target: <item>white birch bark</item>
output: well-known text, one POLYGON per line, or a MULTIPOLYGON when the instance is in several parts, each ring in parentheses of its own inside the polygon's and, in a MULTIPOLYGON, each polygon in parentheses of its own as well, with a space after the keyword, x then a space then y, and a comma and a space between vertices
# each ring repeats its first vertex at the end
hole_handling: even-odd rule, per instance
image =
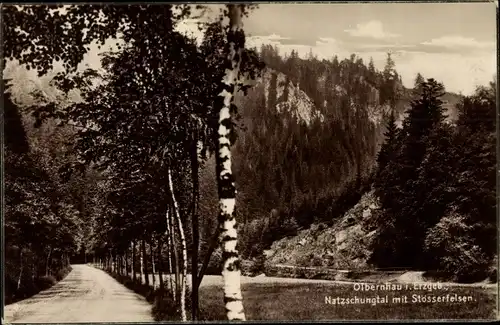
POLYGON ((180 302, 181 308, 181 317, 182 321, 187 321, 186 306, 185 307, 186 293, 186 289, 187 267, 187 250, 185 236, 183 227, 176 198, 175 197, 174 190, 171 173, 171 169, 168 169, 168 175, 169 187, 172 200, 174 208, 175 218, 177 222, 181 243, 182 257, 182 269, 181 292, 180 302))
POLYGON ((234 213, 236 191, 232 171, 230 145, 231 145, 229 136, 232 130, 232 124, 230 110, 234 97, 235 87, 238 77, 243 44, 238 43, 239 37, 243 33, 241 20, 242 18, 241 5, 228 5, 229 20, 230 28, 227 37, 229 48, 225 73, 222 82, 222 90, 220 94, 222 103, 219 113, 219 125, 216 157, 217 161, 217 174, 219 198, 219 226, 221 230, 222 240, 223 264, 222 273, 224 285, 224 301, 228 320, 246 320, 242 301, 240 264, 237 248, 236 250, 237 240, 236 221, 234 213))
POLYGON ((167 257, 169 265, 168 272, 168 276, 170 285, 170 289, 173 295, 174 301, 175 302, 176 297, 175 295, 172 277, 173 270, 172 265, 172 257, 171 250, 173 246, 172 241, 170 225, 170 218, 168 209, 166 213, 167 225, 166 235, 167 239, 167 257))
POLYGON ((143 257, 143 253, 142 246, 139 248, 140 252, 140 283, 143 284, 144 284, 144 268, 143 257))

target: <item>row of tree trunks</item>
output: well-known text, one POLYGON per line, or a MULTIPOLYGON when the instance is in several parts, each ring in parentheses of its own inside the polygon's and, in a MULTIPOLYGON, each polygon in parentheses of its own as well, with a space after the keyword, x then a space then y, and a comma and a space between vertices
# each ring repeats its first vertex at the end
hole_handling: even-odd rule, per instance
MULTIPOLYGON (((168 173, 168 187, 171 204, 169 204, 166 215, 167 228, 165 234, 156 239, 154 237, 149 245, 149 257, 146 250, 147 243, 145 239, 141 239, 137 248, 137 240, 132 240, 128 248, 120 252, 109 250, 105 255, 98 258, 98 267, 119 275, 126 275, 137 281, 136 267, 137 261, 137 253, 139 253, 139 259, 140 283, 148 285, 152 284, 156 289, 156 271, 159 275, 159 284, 160 288, 164 288, 164 280, 162 248, 164 242, 167 246, 166 256, 168 263, 168 276, 169 288, 173 295, 174 301, 179 303, 181 311, 181 317, 182 321, 187 321, 186 302, 187 280, 187 265, 188 261, 186 240, 183 223, 180 215, 180 211, 175 194, 171 171, 169 168, 168 173), (149 278, 150 270, 153 272, 152 281, 149 278), (131 257, 130 274, 129 269, 129 255, 131 257), (163 236, 166 241, 161 241, 163 236), (149 263, 151 263, 151 269, 149 269, 149 263), (131 256, 128 254, 131 249, 131 256), (155 250, 155 243, 157 247, 155 250)), ((198 287, 197 257, 198 253, 196 248, 195 258, 192 259, 193 267, 193 277, 195 292, 198 287)), ((197 317, 197 308, 193 308, 192 317, 197 317)), ((193 194, 197 196, 196 190, 193 189, 193 194)), ((195 236, 195 241, 199 241, 199 237, 195 236)), ((197 294, 194 295, 197 302, 197 294)), ((197 207, 192 207, 196 211, 197 207)))
POLYGON ((37 257, 35 252, 33 252, 31 245, 27 247, 19 247, 19 272, 17 276, 16 289, 19 291, 24 284, 24 280, 28 277, 33 285, 36 279, 41 276, 49 276, 54 274, 53 271, 67 268, 70 264, 68 253, 63 251, 58 254, 58 258, 55 259, 54 252, 52 249, 48 249, 47 256, 43 258, 43 263, 37 257), (42 272, 40 272, 40 266, 43 265, 42 272))

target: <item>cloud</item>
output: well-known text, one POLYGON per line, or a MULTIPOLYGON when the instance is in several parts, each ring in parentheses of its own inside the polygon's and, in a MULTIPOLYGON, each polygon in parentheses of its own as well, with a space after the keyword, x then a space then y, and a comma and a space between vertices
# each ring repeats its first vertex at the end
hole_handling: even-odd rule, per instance
POLYGON ((450 48, 456 49, 463 48, 486 49, 494 49, 496 43, 492 42, 480 42, 472 38, 468 38, 460 36, 443 36, 443 37, 431 39, 430 41, 420 43, 423 45, 450 48))
POLYGON ((262 45, 270 45, 275 46, 281 49, 288 47, 296 48, 298 47, 302 47, 305 45, 295 44, 283 44, 283 42, 289 42, 293 40, 289 37, 285 37, 275 34, 270 35, 248 36, 245 43, 247 48, 254 48, 260 49, 262 45))
POLYGON ((419 72, 426 78, 433 78, 444 83, 445 88, 449 91, 456 92, 462 92, 466 95, 472 93, 477 85, 484 85, 491 81, 496 70, 496 53, 485 53, 474 55, 465 55, 458 53, 428 53, 408 52, 402 54, 401 58, 395 58, 396 67, 402 76, 403 82, 406 86, 411 86, 416 73, 419 72))
POLYGON ((344 30, 352 36, 357 37, 364 37, 378 39, 383 39, 399 37, 401 35, 391 33, 384 31, 383 26, 381 22, 376 20, 373 20, 365 23, 357 24, 355 29, 348 29, 344 30))
POLYGON ((382 70, 386 62, 387 52, 391 52, 398 71, 402 77, 403 84, 407 87, 413 87, 414 79, 418 72, 422 73, 426 78, 433 78, 444 83, 445 87, 448 91, 470 94, 475 90, 476 85, 484 85, 491 81, 496 70, 496 55, 494 51, 467 52, 454 51, 450 49, 446 51, 439 49, 431 50, 431 46, 406 44, 379 44, 384 42, 369 44, 359 44, 346 42, 330 37, 320 37, 309 44, 290 44, 296 40, 273 34, 266 36, 259 36, 249 37, 247 44, 252 47, 256 44, 258 49, 261 44, 270 44, 277 47, 281 55, 290 54, 292 50, 297 51, 299 56, 305 58, 311 51, 320 59, 330 59, 336 54, 340 60, 350 57, 353 52, 367 64, 372 57, 377 69, 382 70))
POLYGON ((272 35, 262 36, 248 36, 246 40, 246 44, 250 47, 255 47, 260 48, 261 45, 266 44, 275 45, 282 44, 283 39, 284 40, 291 40, 291 38, 287 37, 283 37, 279 35, 275 34, 270 34, 272 35))

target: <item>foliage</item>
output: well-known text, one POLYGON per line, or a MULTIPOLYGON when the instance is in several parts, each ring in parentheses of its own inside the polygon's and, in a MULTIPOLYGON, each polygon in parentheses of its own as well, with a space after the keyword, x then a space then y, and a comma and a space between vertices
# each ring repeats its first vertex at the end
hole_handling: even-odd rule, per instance
POLYGON ((495 238, 495 130, 495 85, 478 88, 475 94, 466 98, 458 105, 459 115, 456 125, 445 122, 444 110, 440 99, 445 89, 432 78, 420 83, 420 98, 414 101, 400 131, 389 125, 386 140, 379 155, 378 178, 374 184, 383 208, 382 228, 374 242, 371 261, 380 267, 397 266, 442 270, 462 281, 467 280, 467 275, 471 278, 486 277, 487 270, 496 253, 495 238))
POLYGON ((453 274, 455 281, 464 282, 472 282, 484 280, 487 276, 490 259, 476 243, 475 237, 471 236, 473 226, 468 222, 466 217, 454 213, 442 217, 440 221, 433 227, 429 229, 425 241, 425 250, 434 258, 437 265, 437 270, 442 270, 449 274, 453 274))
POLYGON ((81 224, 78 212, 75 207, 76 202, 65 196, 64 189, 59 187, 58 179, 54 177, 54 170, 40 163, 42 156, 30 147, 19 107, 12 102, 8 84, 4 93, 5 125, 5 212, 5 237, 6 258, 11 261, 6 264, 6 299, 10 301, 26 294, 36 292, 43 281, 37 284, 38 279, 43 276, 57 275, 60 271, 66 268, 66 257, 78 250, 80 244, 81 224))

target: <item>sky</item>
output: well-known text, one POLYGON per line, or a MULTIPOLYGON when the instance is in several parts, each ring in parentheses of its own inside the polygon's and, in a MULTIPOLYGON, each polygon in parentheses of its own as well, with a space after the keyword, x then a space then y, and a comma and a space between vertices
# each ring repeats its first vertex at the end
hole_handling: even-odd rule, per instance
MULTIPOLYGON (((244 20, 244 30, 248 37, 247 46, 260 48, 261 44, 275 44, 281 54, 288 54, 293 50, 297 50, 300 56, 305 56, 311 51, 321 59, 331 59, 336 54, 341 60, 354 53, 367 64, 372 56, 377 69, 383 69, 387 55, 387 51, 391 53, 405 86, 412 88, 416 74, 420 72, 425 78, 434 78, 443 83, 448 91, 457 92, 467 95, 473 92, 477 85, 485 85, 494 79, 496 72, 496 8, 493 2, 485 3, 414 3, 288 4, 262 4, 244 20)), ((179 25, 178 30, 200 37, 202 34, 197 30, 196 20, 190 19, 179 25)))
MULTIPOLYGON (((474 92, 477 85, 486 85, 496 77, 496 4, 492 2, 475 3, 373 3, 285 4, 259 4, 259 8, 250 13, 249 17, 244 18, 244 29, 247 36, 246 46, 259 48, 263 44, 271 44, 276 46, 282 55, 288 54, 295 49, 303 58, 311 51, 321 59, 331 59, 336 55, 341 59, 350 57, 353 52, 367 64, 372 57, 377 68, 383 70, 387 56, 387 52, 391 52, 393 60, 405 86, 411 89, 418 71, 426 78, 434 78, 443 83, 447 91, 468 95, 474 92)), ((99 51, 96 44, 90 45, 90 50, 85 56, 80 68, 90 67, 95 68, 100 67, 100 52, 117 47, 111 40, 99 51)), ((204 32, 198 31, 197 19, 188 19, 178 24, 177 29, 181 32, 193 35, 201 40, 204 32)), ((223 5, 208 5, 209 9, 203 19, 214 19, 223 5)), ((35 72, 29 70, 28 74, 35 78, 35 72)))

